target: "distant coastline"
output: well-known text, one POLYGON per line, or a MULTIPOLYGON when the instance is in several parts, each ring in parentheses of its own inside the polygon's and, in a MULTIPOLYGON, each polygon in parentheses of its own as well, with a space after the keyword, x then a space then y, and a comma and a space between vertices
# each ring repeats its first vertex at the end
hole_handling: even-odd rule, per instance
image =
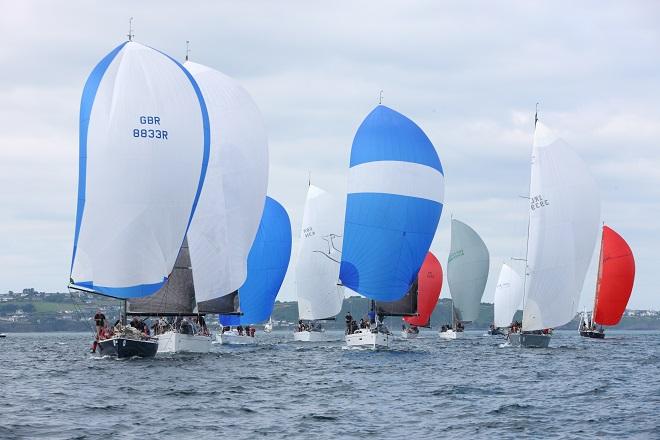
MULTIPOLYGON (((118 318, 120 308, 119 301, 83 293, 56 293, 39 292, 34 289, 24 289, 21 293, 10 292, 0 295, 0 332, 8 333, 15 332, 64 332, 91 331, 93 327, 92 316, 100 308, 111 322, 118 318)), ((660 312, 645 310, 627 310, 619 325, 608 328, 619 330, 660 330, 660 312)), ((349 297, 344 302, 342 310, 335 321, 325 321, 324 326, 329 329, 344 329, 343 316, 349 311, 358 318, 366 314, 369 306, 369 301, 361 297, 349 297)), ((277 301, 272 317, 275 322, 275 328, 285 329, 292 328, 298 320, 297 301, 277 301)), ((489 328, 493 318, 493 304, 482 303, 478 319, 466 327, 467 330, 483 330, 489 328)), ((443 324, 450 322, 450 301, 441 298, 431 318, 431 328, 438 328, 443 324)), ((397 331, 400 324, 399 318, 389 318, 388 323, 392 331, 397 331)), ((577 316, 573 321, 558 329, 577 329, 577 316)), ((214 325, 217 321, 214 317, 206 321, 214 325)), ((517 315, 518 320, 521 315, 520 310, 517 315)))

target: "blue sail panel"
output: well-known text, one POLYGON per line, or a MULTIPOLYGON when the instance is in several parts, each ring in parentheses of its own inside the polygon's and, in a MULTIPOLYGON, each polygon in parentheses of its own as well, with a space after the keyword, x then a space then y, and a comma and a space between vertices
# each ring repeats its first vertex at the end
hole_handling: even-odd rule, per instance
POLYGON ((248 257, 247 268, 248 272, 246 281, 239 289, 241 316, 231 315, 220 315, 219 322, 225 326, 233 326, 259 323, 267 320, 272 312, 276 296, 279 291, 287 271, 291 253, 292 241, 291 224, 287 213, 283 206, 272 198, 267 197, 265 206, 258 231, 248 257))
POLYGON ((405 295, 419 270, 430 247, 442 212, 444 195, 444 175, 440 160, 434 147, 426 135, 413 121, 393 110, 379 105, 367 117, 358 129, 352 145, 340 279, 343 285, 371 299, 382 301, 396 301, 405 295))

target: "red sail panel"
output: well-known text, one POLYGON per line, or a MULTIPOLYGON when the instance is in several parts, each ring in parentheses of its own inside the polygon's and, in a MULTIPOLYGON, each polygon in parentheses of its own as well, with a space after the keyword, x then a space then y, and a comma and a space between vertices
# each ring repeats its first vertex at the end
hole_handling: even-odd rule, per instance
POLYGON ((601 325, 616 325, 620 320, 626 308, 633 287, 635 272, 635 264, 632 252, 625 240, 611 228, 603 226, 602 244, 593 318, 595 322, 601 325))
POLYGON ((443 281, 443 272, 439 260, 429 251, 418 273, 418 316, 408 316, 403 319, 408 323, 417 326, 428 326, 430 318, 439 298, 443 281))

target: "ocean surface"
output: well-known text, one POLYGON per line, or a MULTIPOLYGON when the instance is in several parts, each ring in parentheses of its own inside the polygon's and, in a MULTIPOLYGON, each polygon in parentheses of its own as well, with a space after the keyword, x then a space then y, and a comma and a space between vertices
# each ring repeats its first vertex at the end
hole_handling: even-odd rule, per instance
POLYGON ((484 336, 482 332, 466 332, 463 339, 442 342, 434 331, 423 332, 418 340, 395 341, 387 352, 344 348, 336 331, 337 343, 294 343, 290 332, 278 331, 271 334, 258 333, 259 345, 246 347, 215 346, 212 354, 121 360, 101 358, 88 352, 91 341, 90 333, 10 334, 0 341, 0 438, 96 439, 101 438, 144 439, 152 438, 303 439, 353 438, 420 439, 459 438, 641 438, 660 438, 660 332, 608 332, 605 341, 583 339, 572 331, 556 331, 549 349, 524 349, 500 346, 504 338, 484 336))

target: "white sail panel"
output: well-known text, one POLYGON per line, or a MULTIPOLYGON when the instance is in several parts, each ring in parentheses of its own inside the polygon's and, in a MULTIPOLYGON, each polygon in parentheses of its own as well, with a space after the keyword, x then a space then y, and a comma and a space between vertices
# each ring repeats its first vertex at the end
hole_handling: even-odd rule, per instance
POLYGON ((481 299, 483 295, 489 272, 489 252, 481 237, 470 227, 462 222, 452 219, 451 230, 451 245, 447 268, 447 278, 456 317, 459 321, 470 322, 477 319, 479 312, 481 299))
POLYGON ((344 211, 344 205, 340 199, 311 184, 307 196, 303 217, 299 249, 296 266, 296 278, 299 314, 300 319, 311 320, 335 317, 341 310, 344 296, 343 287, 337 286, 340 267, 342 243, 344 211))
POLYGON ((265 205, 268 176, 268 148, 266 132, 260 111, 246 90, 231 78, 213 69, 196 63, 186 62, 185 66, 198 83, 207 105, 209 115, 211 140, 210 157, 203 190, 188 235, 197 303, 214 299, 234 292, 245 282, 247 275, 247 258, 256 235, 265 205))
POLYGON ((159 289, 172 270, 201 190, 209 152, 208 117, 203 99, 195 82, 183 67, 161 52, 133 42, 127 42, 115 49, 98 64, 86 83, 81 103, 80 136, 79 197, 71 275, 71 283, 109 295, 123 298, 145 296, 159 289))
POLYGON ((575 315, 584 280, 591 260, 599 229, 600 201, 596 184, 586 165, 572 149, 539 121, 536 126, 533 149, 530 194, 530 219, 528 253, 528 274, 524 303, 523 329, 531 331, 560 326, 570 321, 575 315))
POLYGON ((519 274, 506 264, 502 265, 495 292, 494 303, 494 325, 501 328, 510 326, 513 318, 521 303, 523 295, 523 281, 519 274))

